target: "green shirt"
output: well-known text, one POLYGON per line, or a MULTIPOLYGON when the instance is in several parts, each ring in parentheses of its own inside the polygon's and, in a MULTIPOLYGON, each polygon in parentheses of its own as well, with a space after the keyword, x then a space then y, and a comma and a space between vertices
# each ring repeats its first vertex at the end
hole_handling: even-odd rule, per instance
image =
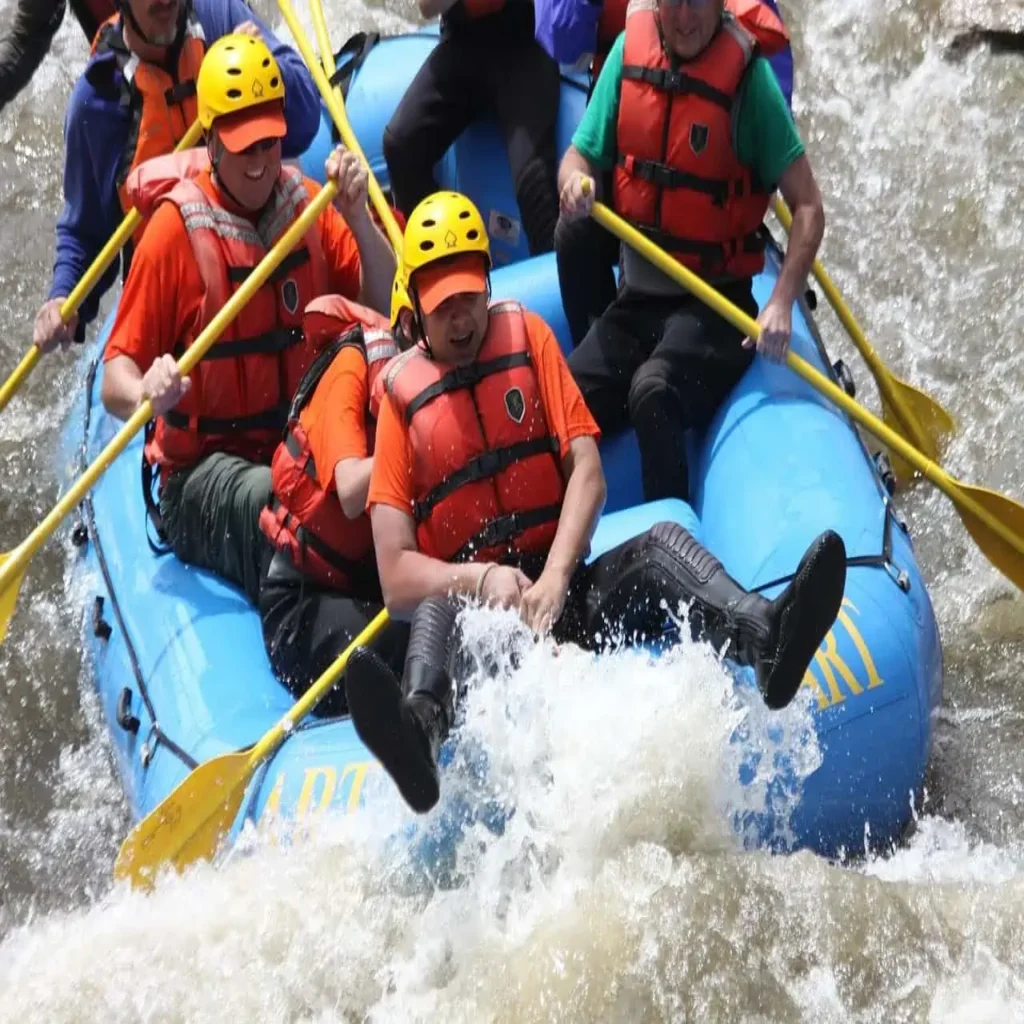
MULTIPOLYGON (((804 153, 804 147, 771 66, 765 59, 758 57, 749 68, 738 94, 736 116, 734 120, 734 148, 741 163, 752 169, 761 183, 773 191, 786 169, 804 153)), ((615 42, 602 69, 589 103, 573 137, 573 145, 596 170, 608 171, 614 167, 617 156, 617 124, 622 75, 625 33, 621 33, 615 42)))

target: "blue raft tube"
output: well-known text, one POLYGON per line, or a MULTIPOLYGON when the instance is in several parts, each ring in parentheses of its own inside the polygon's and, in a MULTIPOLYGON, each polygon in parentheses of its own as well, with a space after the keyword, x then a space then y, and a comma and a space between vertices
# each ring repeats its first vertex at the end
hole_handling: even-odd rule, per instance
MULTIPOLYGON (((777 799, 734 815, 733 824, 745 845, 811 849, 826 856, 898 841, 922 787, 942 685, 941 649, 936 623, 908 533, 870 456, 848 420, 787 369, 756 359, 703 436, 689 438, 694 493, 692 505, 676 500, 643 503, 635 437, 629 433, 601 445, 610 498, 593 543, 593 557, 662 520, 678 521, 702 540, 741 584, 772 597, 781 590, 809 542, 826 527, 841 533, 849 553, 844 608, 805 676, 821 764, 802 780, 785 770, 786 753, 775 753, 777 799)), ((140 818, 153 810, 196 765, 219 754, 248 748, 290 708, 294 699, 269 670, 257 613, 239 591, 214 576, 151 551, 140 483, 141 438, 136 439, 83 503, 77 573, 93 611, 89 647, 95 683, 132 814, 140 818)), ((309 717, 253 777, 229 840, 248 822, 300 821, 313 812, 353 812, 365 803, 367 773, 376 766, 348 720, 309 717)), ((567 352, 570 346, 552 255, 527 259, 502 143, 494 124, 470 127, 437 167, 439 184, 467 192, 480 207, 495 236, 494 296, 515 298, 548 319, 567 352)), ((388 184, 380 147, 381 132, 405 87, 437 39, 430 31, 382 40, 363 51, 348 83, 347 109, 376 174, 388 184)), ((119 427, 99 401, 101 365, 97 360, 68 427, 66 447, 90 462, 119 427)), ((818 369, 835 377, 806 306, 794 312, 793 349, 818 369)), ((563 84, 558 143, 563 152, 586 101, 581 82, 566 78, 563 84)), ((306 172, 319 178, 333 137, 326 118, 304 162, 306 172)), ((754 285, 759 303, 766 302, 778 273, 781 253, 770 246, 765 269, 754 285)), ((431 857, 449 855, 462 829, 458 823, 425 848, 431 857)), ((764 751, 748 749, 739 761, 739 783, 752 781, 764 751)), ((732 666, 737 686, 753 686, 749 671, 732 666)), ((99 355, 111 324, 109 319, 96 344, 99 355)), ((732 742, 746 743, 741 726, 732 742)))

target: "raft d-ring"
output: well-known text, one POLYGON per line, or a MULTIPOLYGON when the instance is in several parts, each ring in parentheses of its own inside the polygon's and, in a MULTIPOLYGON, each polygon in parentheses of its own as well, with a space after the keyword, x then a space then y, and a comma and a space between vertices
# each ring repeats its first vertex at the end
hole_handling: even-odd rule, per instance
POLYGON ((909 575, 905 570, 900 569, 892 563, 887 561, 885 564, 886 571, 903 593, 908 593, 911 588, 911 583, 909 575))

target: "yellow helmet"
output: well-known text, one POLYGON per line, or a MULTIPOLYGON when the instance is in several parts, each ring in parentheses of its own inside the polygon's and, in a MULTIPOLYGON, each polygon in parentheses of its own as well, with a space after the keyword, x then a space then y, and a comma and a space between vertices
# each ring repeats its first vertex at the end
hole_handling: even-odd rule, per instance
POLYGON ((275 100, 283 101, 285 93, 281 72, 269 48, 261 39, 241 34, 230 34, 219 38, 208 48, 201 65, 196 84, 198 116, 203 129, 208 131, 216 118, 275 100))
POLYGON ((392 290, 390 314, 390 322, 393 330, 398 326, 401 310, 406 309, 413 310, 412 303, 408 294, 406 282, 400 269, 395 274, 392 290))
POLYGON ((480 212, 467 196, 456 192, 442 190, 423 199, 412 212, 408 220, 404 237, 402 275, 406 283, 415 271, 427 265, 452 256, 469 253, 481 253, 484 257, 489 270, 491 265, 488 235, 480 212))

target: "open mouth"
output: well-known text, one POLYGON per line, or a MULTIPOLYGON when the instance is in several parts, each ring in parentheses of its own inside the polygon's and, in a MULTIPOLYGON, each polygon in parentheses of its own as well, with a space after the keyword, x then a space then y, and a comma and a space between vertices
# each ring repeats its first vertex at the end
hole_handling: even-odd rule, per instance
POLYGON ((263 179, 267 171, 266 166, 257 170, 246 170, 245 175, 246 179, 252 182, 257 182, 263 179))
POLYGON ((451 342, 452 346, 458 349, 462 349, 467 347, 472 343, 473 337, 473 332, 471 331, 461 335, 453 335, 451 338, 451 342))

